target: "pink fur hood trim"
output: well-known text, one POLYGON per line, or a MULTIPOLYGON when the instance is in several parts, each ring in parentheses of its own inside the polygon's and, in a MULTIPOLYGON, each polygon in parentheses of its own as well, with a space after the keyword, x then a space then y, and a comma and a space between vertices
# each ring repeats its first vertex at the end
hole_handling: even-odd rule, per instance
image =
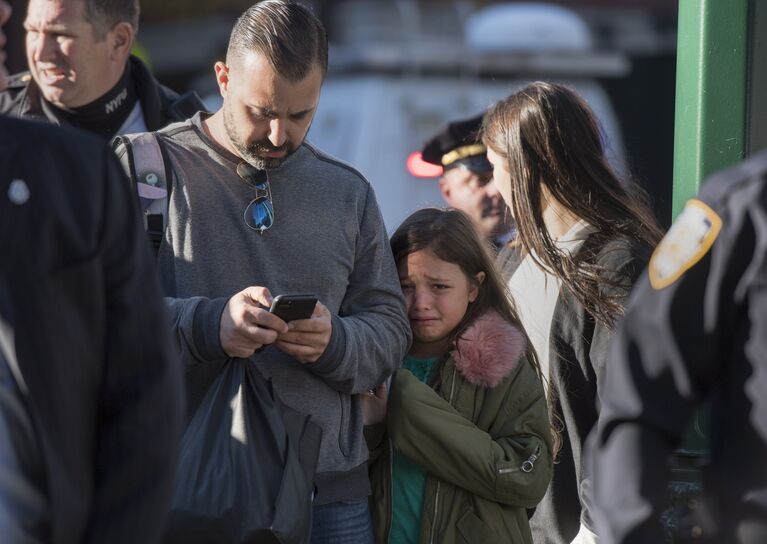
POLYGON ((526 348, 526 341, 521 331, 506 321, 496 311, 489 311, 478 317, 461 336, 456 343, 458 348, 451 352, 457 369, 469 383, 490 388, 495 387, 517 367, 526 348))

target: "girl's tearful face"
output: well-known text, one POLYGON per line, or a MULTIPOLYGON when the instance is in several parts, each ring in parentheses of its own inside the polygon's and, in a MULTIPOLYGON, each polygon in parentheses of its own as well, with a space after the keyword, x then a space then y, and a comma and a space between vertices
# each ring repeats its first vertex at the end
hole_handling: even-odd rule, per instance
POLYGON ((411 354, 418 357, 427 357, 438 356, 447 352, 449 335, 459 324, 465 315, 468 305, 476 299, 478 292, 477 283, 470 280, 458 265, 441 260, 429 250, 422 250, 410 254, 399 263, 398 270, 402 290, 405 298, 409 321, 413 332, 413 343, 411 354))

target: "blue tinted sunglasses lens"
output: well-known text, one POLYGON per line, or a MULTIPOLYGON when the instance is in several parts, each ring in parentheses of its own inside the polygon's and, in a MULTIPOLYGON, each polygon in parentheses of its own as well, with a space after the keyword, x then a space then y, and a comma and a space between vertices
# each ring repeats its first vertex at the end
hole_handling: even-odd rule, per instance
POLYGON ((266 171, 259 170, 245 162, 243 162, 238 165, 236 170, 238 175, 245 181, 255 189, 255 195, 252 201, 248 205, 244 214, 244 220, 247 226, 262 233, 273 225, 274 219, 274 212, 271 197, 271 192, 266 171))
POLYGON ((273 222, 273 211, 271 202, 267 197, 259 201, 254 201, 251 207, 251 215, 254 227, 259 230, 265 230, 271 227, 273 222))
POLYGON ((270 186, 266 183, 259 183, 255 185, 255 196, 246 209, 244 216, 244 220, 249 227, 262 233, 273 225, 274 219, 274 212, 271 197, 270 186))

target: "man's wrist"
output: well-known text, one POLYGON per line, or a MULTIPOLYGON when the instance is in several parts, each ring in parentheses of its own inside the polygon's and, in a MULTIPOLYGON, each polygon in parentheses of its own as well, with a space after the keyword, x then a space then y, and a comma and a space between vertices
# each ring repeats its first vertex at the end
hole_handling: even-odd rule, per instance
POLYGON ((220 336, 220 326, 222 315, 229 299, 223 297, 214 299, 202 299, 195 308, 193 322, 193 341, 198 354, 203 361, 215 361, 224 360, 228 358, 222 346, 220 336))
POLYGON ((312 371, 321 375, 331 373, 340 363, 344 355, 346 347, 346 341, 345 330, 339 317, 331 314, 331 335, 325 350, 315 362, 308 364, 312 371))

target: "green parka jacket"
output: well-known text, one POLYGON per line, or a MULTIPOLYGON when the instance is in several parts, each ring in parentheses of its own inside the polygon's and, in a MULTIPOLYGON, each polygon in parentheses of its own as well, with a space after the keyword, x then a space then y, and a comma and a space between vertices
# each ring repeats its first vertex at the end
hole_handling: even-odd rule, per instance
POLYGON ((524 354, 525 342, 523 335, 493 311, 477 319, 458 340, 457 347, 435 370, 427 386, 406 370, 398 370, 392 378, 386 423, 367 427, 365 433, 371 453, 370 470, 373 491, 370 501, 377 543, 387 543, 392 511, 391 480, 392 450, 396 448, 427 471, 419 542, 432 544, 471 543, 530 544, 532 540, 526 509, 534 507, 544 495, 552 475, 551 435, 546 402, 542 384, 524 354))

